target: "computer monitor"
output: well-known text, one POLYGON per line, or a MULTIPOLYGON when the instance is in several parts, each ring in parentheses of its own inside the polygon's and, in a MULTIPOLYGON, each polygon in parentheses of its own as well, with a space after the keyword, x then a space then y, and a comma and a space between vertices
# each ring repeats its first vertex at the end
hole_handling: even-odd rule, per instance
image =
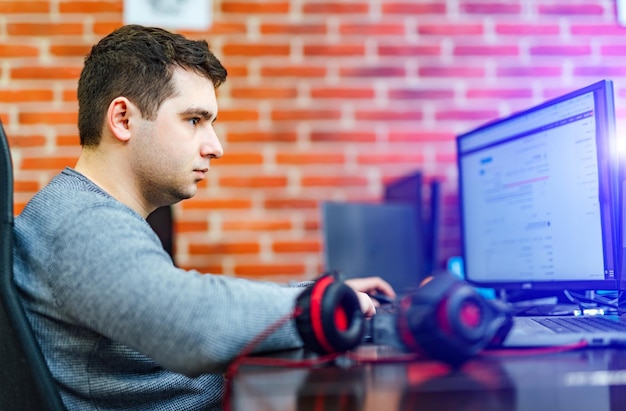
POLYGON ((613 290, 617 288, 618 269, 621 256, 618 169, 618 154, 615 127, 613 85, 610 80, 604 80, 487 124, 457 136, 461 236, 466 280, 479 287, 519 290, 613 290))

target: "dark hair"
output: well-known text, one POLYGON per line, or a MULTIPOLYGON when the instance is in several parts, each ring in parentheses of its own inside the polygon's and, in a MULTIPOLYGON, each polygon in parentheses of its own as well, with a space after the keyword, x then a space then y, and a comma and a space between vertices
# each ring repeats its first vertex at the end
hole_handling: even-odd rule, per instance
POLYGON ((94 146, 99 144, 106 112, 111 101, 117 97, 124 96, 138 106, 144 118, 153 119, 162 102, 172 95, 175 91, 171 82, 173 70, 178 67, 192 70, 210 79, 216 89, 225 81, 227 72, 220 62, 210 50, 206 40, 192 40, 159 28, 136 25, 125 25, 100 40, 86 57, 78 84, 78 101, 79 105, 78 124, 81 146, 94 146))

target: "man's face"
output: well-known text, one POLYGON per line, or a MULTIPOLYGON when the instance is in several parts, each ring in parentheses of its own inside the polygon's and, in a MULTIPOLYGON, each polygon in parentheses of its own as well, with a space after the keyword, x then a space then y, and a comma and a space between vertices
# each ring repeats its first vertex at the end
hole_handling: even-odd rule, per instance
POLYGON ((142 196, 147 205, 155 207, 172 204, 195 195, 197 191, 197 184, 207 176, 211 159, 222 157, 223 150, 213 126, 218 110, 214 85, 210 80, 191 71, 175 69, 172 80, 177 93, 164 101, 159 109, 155 120, 139 119, 131 141, 133 171, 136 177, 137 190, 142 196))

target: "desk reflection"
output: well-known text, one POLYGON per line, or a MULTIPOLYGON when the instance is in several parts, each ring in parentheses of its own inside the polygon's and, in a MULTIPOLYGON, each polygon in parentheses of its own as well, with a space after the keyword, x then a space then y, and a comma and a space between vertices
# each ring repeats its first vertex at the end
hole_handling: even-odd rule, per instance
POLYGON ((232 410, 296 410, 300 411, 327 410, 375 410, 508 411, 562 410, 609 411, 626 410, 626 352, 612 349, 592 349, 545 354, 534 351, 519 352, 507 351, 488 352, 455 370, 441 363, 425 359, 406 362, 396 361, 385 362, 384 348, 380 355, 370 347, 360 347, 356 354, 362 353, 364 361, 360 363, 347 361, 310 368, 290 368, 243 366, 233 382, 232 410))

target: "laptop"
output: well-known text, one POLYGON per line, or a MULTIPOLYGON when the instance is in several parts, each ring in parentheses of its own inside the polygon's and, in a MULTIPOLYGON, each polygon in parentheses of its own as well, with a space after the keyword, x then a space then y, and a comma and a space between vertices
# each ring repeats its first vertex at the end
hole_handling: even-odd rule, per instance
MULTIPOLYGON (((621 208, 613 87, 611 80, 603 80, 484 125, 457 137, 462 252, 465 279, 474 286, 497 290, 498 295, 511 295, 522 292, 530 293, 579 294, 591 298, 599 290, 618 293, 622 244, 620 236, 621 224, 621 208)), ((572 312, 565 315, 515 316, 513 329, 503 343, 504 347, 551 346, 573 344, 583 341, 592 346, 626 345, 626 328, 617 315, 576 315, 572 312), (574 324, 580 321, 590 323, 580 328, 574 324)), ((600 307, 613 312, 616 307, 608 303, 600 307)))

